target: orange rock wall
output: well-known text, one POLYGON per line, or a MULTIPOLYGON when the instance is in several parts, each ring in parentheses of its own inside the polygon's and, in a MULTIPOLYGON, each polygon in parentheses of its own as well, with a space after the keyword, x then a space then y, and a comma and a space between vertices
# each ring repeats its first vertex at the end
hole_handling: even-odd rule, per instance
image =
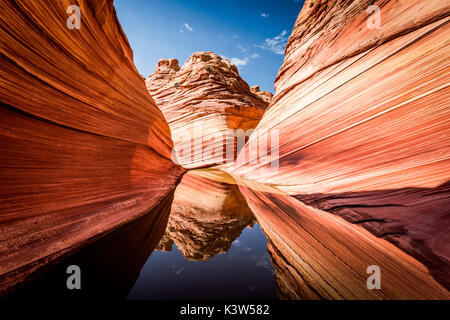
POLYGON ((261 148, 254 135, 230 170, 236 176, 275 186, 311 206, 335 213, 353 223, 361 224, 373 233, 390 241, 423 262, 437 279, 449 288, 448 274, 450 269, 450 218, 448 208, 450 203, 448 182, 450 178, 450 107, 450 90, 448 84, 450 65, 450 2, 437 0, 393 1, 343 0, 325 1, 305 1, 287 44, 285 59, 275 82, 275 96, 256 129, 260 134, 277 132, 279 137, 279 166, 271 167, 268 163, 274 159, 251 151, 252 145, 261 148), (374 26, 374 14, 366 11, 372 4, 380 8, 380 26, 374 26))
POLYGON ((266 165, 264 158, 255 165, 248 165, 244 155, 238 159, 234 172, 259 181, 277 185, 291 193, 304 193, 376 190, 406 187, 435 187, 449 180, 450 128, 448 123, 450 90, 448 89, 449 53, 448 39, 450 34, 449 20, 450 6, 447 1, 374 1, 381 9, 381 29, 369 29, 366 24, 369 15, 365 11, 372 1, 307 1, 298 18, 287 45, 286 56, 275 83, 276 91, 269 110, 264 115, 257 128, 261 132, 278 128, 280 139, 280 168, 262 176, 257 169, 266 165))
POLYGON ((0 291, 25 279, 43 265, 70 251, 80 247, 121 225, 142 215, 158 204, 174 186, 183 170, 170 161, 172 145, 169 128, 162 114, 155 105, 133 63, 131 49, 117 19, 112 1, 15 1, 1 0, 0 39, 0 97, 1 101, 0 114, 0 179, 0 291), (69 30, 66 25, 67 18, 66 7, 78 4, 81 10, 81 29, 69 30))

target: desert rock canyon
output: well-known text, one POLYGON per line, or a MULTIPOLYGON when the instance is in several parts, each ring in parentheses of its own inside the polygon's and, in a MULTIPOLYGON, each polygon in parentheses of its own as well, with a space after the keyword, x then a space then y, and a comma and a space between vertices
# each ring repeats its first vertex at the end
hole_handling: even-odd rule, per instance
POLYGON ((443 0, 388 1, 384 0, 306 0, 287 42, 284 61, 275 80, 275 95, 247 84, 230 61, 212 52, 194 52, 180 68, 177 58, 160 59, 153 74, 143 80, 133 63, 133 53, 117 17, 112 0, 20 1, 1 0, 0 37, 0 96, 1 100, 0 147, 0 298, 40 279, 53 265, 80 255, 113 264, 124 265, 120 296, 125 298, 151 252, 171 251, 173 243, 188 261, 205 261, 226 253, 243 230, 259 223, 266 239, 279 299, 449 299, 450 277, 450 85, 450 2, 443 0), (74 33, 65 26, 67 7, 76 3, 83 13, 83 28, 74 33), (383 284, 380 290, 367 290, 368 265, 380 266, 383 284), (379 6, 383 28, 368 28, 368 6, 379 6), (119 243, 123 251, 134 252, 128 260, 110 253, 112 243, 119 243), (233 132, 254 129, 241 150, 233 132), (102 256, 82 251, 104 241, 102 256), (276 133, 276 140, 262 141, 276 133), (233 153, 224 152, 231 144, 233 153))

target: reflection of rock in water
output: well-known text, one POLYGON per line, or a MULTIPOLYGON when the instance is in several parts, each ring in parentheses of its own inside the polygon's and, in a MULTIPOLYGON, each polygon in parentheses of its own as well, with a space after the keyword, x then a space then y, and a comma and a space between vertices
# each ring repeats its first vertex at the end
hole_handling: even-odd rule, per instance
POLYGON ((126 298, 137 279, 142 267, 160 240, 166 227, 174 192, 171 192, 158 206, 142 217, 121 227, 54 266, 34 280, 22 287, 18 288, 6 299, 16 299, 31 298, 35 299, 60 298, 117 298, 122 299, 126 298), (81 290, 68 290, 66 286, 67 275, 66 270, 69 265, 78 265, 81 270, 81 290))
POLYGON ((170 237, 168 233, 165 233, 157 245, 155 249, 157 251, 168 252, 172 250, 173 243, 174 243, 172 239, 170 237))
POLYGON ((178 248, 187 259, 192 260, 207 260, 217 254, 222 254, 228 251, 232 243, 241 233, 244 228, 254 222, 252 216, 234 217, 226 210, 213 212, 208 212, 199 208, 187 208, 183 205, 176 203, 173 207, 168 226, 167 233, 173 241, 177 244, 178 248))
POLYGON ((207 260, 217 254, 222 254, 228 251, 232 243, 241 233, 244 228, 253 225, 254 217, 236 185, 232 183, 231 177, 221 172, 218 176, 212 171, 195 171, 185 174, 181 182, 177 187, 171 213, 165 234, 158 245, 157 249, 163 251, 170 251, 174 242, 187 260, 207 260))
POLYGON ((287 299, 449 299, 448 291, 431 276, 428 269, 424 265, 389 242, 370 233, 360 225, 352 224, 333 214, 308 206, 293 197, 283 193, 277 189, 250 181, 237 178, 241 190, 268 239, 268 247, 275 273, 275 277, 280 298, 287 299), (377 290, 368 290, 366 282, 368 278, 367 269, 371 265, 379 266, 381 273, 381 288, 377 290))

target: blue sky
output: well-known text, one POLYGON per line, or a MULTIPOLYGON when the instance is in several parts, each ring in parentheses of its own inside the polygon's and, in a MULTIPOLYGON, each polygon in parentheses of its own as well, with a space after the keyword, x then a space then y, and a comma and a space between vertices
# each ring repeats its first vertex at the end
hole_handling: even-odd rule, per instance
POLYGON ((212 51, 231 60, 238 68, 242 77, 250 86, 259 85, 261 89, 273 92, 273 82, 284 59, 284 46, 290 34, 295 21, 303 5, 303 0, 189 0, 114 0, 119 20, 129 40, 134 53, 134 61, 140 73, 147 77, 154 71, 157 61, 164 58, 177 58, 181 66, 190 55, 197 51, 212 51))

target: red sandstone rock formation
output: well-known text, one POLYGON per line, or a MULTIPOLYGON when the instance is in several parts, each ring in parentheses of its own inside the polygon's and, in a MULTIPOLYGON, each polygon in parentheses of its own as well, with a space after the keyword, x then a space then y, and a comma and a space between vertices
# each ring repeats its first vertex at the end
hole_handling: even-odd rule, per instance
POLYGON ((187 260, 204 261, 218 254, 226 253, 241 233, 243 229, 254 224, 254 217, 233 179, 226 173, 219 171, 190 171, 184 175, 176 189, 166 233, 160 242, 157 249, 164 251, 170 251, 174 242, 187 260))
POLYGON ((269 93, 252 93, 248 85, 240 76, 237 68, 229 61, 211 52, 197 52, 192 55, 180 69, 176 59, 163 60, 159 61, 154 73, 145 81, 149 91, 166 118, 170 126, 177 154, 177 160, 184 168, 196 168, 210 166, 234 160, 236 153, 235 139, 233 135, 234 128, 245 130, 255 128, 268 104, 269 93), (231 153, 227 155, 225 149, 228 144, 231 153))
POLYGON ((44 265, 91 242, 121 225, 142 215, 158 204, 174 186, 182 170, 170 161, 172 144, 168 126, 161 112, 155 105, 133 63, 131 49, 117 19, 112 0, 90 1, 86 0, 40 1, 14 1, 1 0, 0 39, 0 118, 0 163, 1 169, 0 204, 0 291, 26 279, 44 265), (68 6, 78 4, 81 10, 81 29, 69 30, 66 25, 68 6))
POLYGON ((352 222, 361 224, 379 236, 387 239, 424 263, 438 280, 449 289, 450 255, 450 218, 448 209, 450 202, 448 182, 450 178, 450 107, 450 91, 448 87, 450 47, 448 41, 450 34, 450 4, 446 1, 426 1, 315 0, 306 1, 287 44, 285 59, 275 82, 275 96, 256 130, 261 134, 275 132, 279 135, 278 166, 270 167, 271 158, 259 152, 248 155, 252 145, 258 145, 257 135, 252 136, 234 165, 233 174, 276 186, 310 205, 336 213, 352 222), (381 23, 378 30, 374 24, 374 10, 369 14, 366 10, 373 4, 380 8, 381 23))

